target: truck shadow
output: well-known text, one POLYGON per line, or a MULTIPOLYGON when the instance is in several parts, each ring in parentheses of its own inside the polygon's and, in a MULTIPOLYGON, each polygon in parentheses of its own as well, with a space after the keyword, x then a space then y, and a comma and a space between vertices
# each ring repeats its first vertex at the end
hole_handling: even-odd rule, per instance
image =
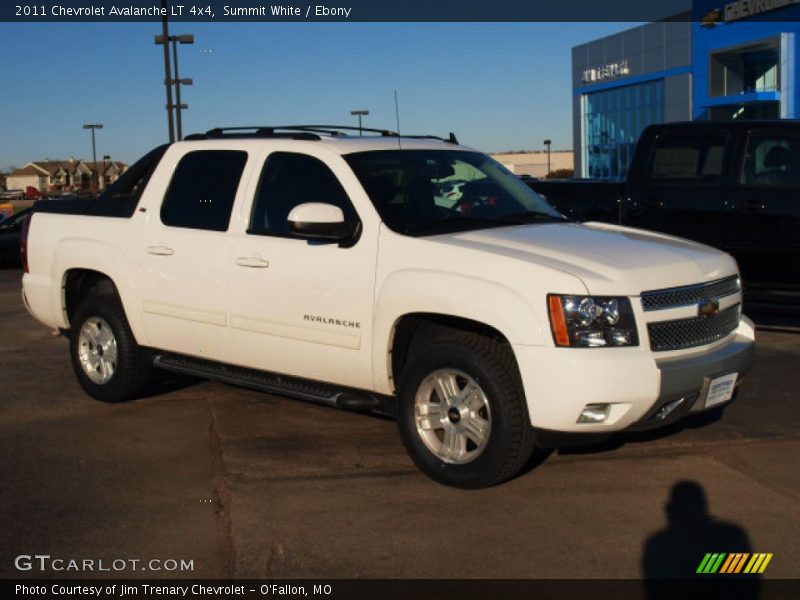
POLYGON ((164 370, 154 369, 151 379, 144 391, 138 398, 140 400, 168 394, 185 389, 204 382, 204 379, 169 372, 164 370))

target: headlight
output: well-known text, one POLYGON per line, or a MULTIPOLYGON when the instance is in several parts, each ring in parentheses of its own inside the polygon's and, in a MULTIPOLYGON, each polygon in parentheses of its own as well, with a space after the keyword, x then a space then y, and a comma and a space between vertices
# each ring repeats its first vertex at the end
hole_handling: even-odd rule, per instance
POLYGON ((564 347, 618 347, 638 345, 635 321, 629 299, 625 297, 596 297, 552 294, 547 296, 551 328, 556 345, 564 347))

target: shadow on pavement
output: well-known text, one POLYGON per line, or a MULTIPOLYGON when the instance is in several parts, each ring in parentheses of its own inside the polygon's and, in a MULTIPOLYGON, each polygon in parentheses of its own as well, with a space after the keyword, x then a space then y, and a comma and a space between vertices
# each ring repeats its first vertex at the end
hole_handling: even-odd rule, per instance
POLYGON ((648 600, 675 599, 674 589, 661 580, 692 579, 719 582, 735 578, 736 597, 749 600, 759 598, 760 583, 758 575, 734 574, 719 573, 726 567, 726 556, 716 570, 717 574, 697 573, 707 553, 752 553, 748 533, 740 525, 715 519, 710 513, 704 488, 694 481, 681 481, 673 486, 669 499, 665 507, 667 526, 649 537, 643 547, 642 568, 648 600))
POLYGON ((205 380, 199 378, 173 373, 158 369, 154 369, 153 374, 149 383, 143 394, 138 399, 150 398, 181 390, 201 383, 205 380))
POLYGON ((645 443, 672 436, 683 430, 703 428, 721 419, 728 405, 685 417, 671 424, 648 431, 636 432, 621 432, 599 442, 573 446, 566 446, 557 450, 560 455, 567 455, 590 454, 614 451, 629 443, 645 443))

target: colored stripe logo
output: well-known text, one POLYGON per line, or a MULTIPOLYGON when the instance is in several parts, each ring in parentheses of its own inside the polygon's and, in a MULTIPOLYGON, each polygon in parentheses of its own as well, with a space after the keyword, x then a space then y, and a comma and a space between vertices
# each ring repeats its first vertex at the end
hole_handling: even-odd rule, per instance
POLYGON ((767 566, 773 557, 773 553, 706 553, 696 571, 699 574, 763 574, 767 566))

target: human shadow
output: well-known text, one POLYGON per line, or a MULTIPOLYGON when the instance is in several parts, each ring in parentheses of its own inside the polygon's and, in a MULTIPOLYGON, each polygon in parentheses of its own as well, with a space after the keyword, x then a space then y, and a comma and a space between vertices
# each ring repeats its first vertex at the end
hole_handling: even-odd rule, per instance
POLYGON ((714 569, 717 573, 697 573, 708 553, 742 553, 753 554, 747 532, 737 524, 719 520, 710 515, 705 490, 695 481, 681 481, 674 485, 665 508, 668 525, 648 538, 643 548, 642 569, 648 600, 658 600, 676 597, 676 580, 692 579, 694 584, 703 582, 707 585, 735 583, 736 598, 754 600, 758 598, 760 585, 759 576, 741 573, 735 574, 721 574, 722 568, 714 569))

